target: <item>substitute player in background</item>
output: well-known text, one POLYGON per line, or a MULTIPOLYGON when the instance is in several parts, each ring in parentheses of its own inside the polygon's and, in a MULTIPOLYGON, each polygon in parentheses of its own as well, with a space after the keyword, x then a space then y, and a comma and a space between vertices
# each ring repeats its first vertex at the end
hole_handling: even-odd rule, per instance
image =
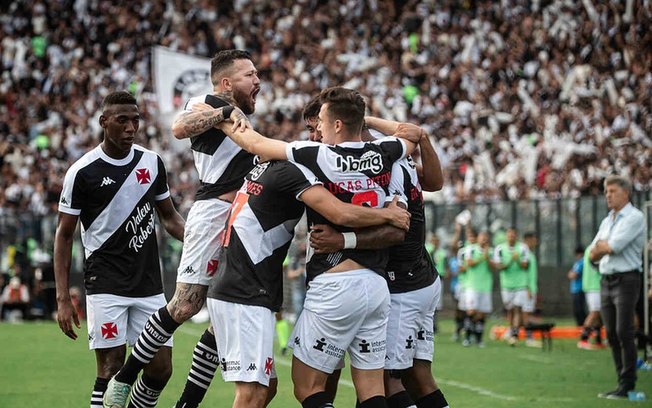
POLYGON ((301 165, 285 161, 262 162, 250 172, 237 196, 230 213, 217 274, 209 289, 208 303, 211 319, 215 327, 220 327, 216 334, 224 381, 234 381, 236 390, 233 407, 265 407, 275 394, 277 381, 274 370, 273 347, 275 318, 274 313, 280 310, 283 299, 283 264, 294 234, 294 229, 304 213, 304 203, 334 223, 352 227, 361 227, 391 222, 403 229, 408 229, 410 214, 395 205, 388 209, 374 209, 343 203, 325 189, 310 170, 301 165))
MULTIPOLYGON (((69 278, 73 237, 79 219, 81 221, 82 241, 85 251, 84 279, 87 293, 88 329, 89 346, 96 352, 97 376, 91 398, 90 407, 100 407, 109 380, 124 363, 127 343, 133 345, 150 315, 165 304, 161 279, 154 213, 157 212, 164 228, 177 239, 183 240, 184 221, 174 208, 169 192, 164 164, 157 154, 134 143, 138 131, 140 118, 136 99, 128 92, 113 92, 105 97, 99 122, 104 131, 104 139, 100 145, 83 156, 67 170, 59 204, 59 219, 55 237, 54 259, 59 325, 63 333, 74 340, 77 336, 72 325, 80 326, 78 317, 69 295, 69 278)), ((134 406, 145 407, 155 406, 161 391, 171 375, 171 339, 166 339, 158 353, 154 354, 133 392, 134 406)))
MULTIPOLYGON (((313 254, 308 259, 307 272, 310 283, 306 296, 305 306, 294 330, 293 380, 295 385, 295 395, 305 408, 332 406, 324 390, 328 374, 332 373, 347 350, 350 354, 353 380, 362 407, 385 407, 383 373, 389 293, 384 277, 387 255, 384 251, 358 249, 351 229, 336 228, 346 233, 345 250, 330 254, 313 254)), ((311 169, 330 191, 343 201, 380 208, 388 194, 391 164, 414 150, 418 136, 411 142, 389 137, 371 144, 362 142, 360 136, 364 120, 365 102, 357 92, 336 86, 322 91, 318 128, 321 132, 323 144, 308 142, 294 142, 289 144, 276 140, 267 139, 248 129, 243 133, 228 133, 242 147, 265 158, 286 159, 302 164, 311 169)), ((313 225, 330 223, 317 213, 308 209, 308 222, 313 225)))
POLYGON ((524 243, 517 241, 517 230, 513 227, 509 227, 506 234, 507 241, 496 246, 493 259, 496 270, 500 271, 499 280, 500 280, 502 301, 504 306, 507 311, 507 319, 510 326, 508 341, 511 346, 516 345, 522 317, 522 308, 526 303, 528 299, 529 274, 528 270, 529 262, 529 251, 527 247, 524 243))
POLYGON ((464 297, 468 319, 463 347, 471 345, 471 336, 475 337, 476 342, 479 347, 484 347, 483 337, 486 315, 491 313, 493 308, 492 301, 493 282, 492 263, 492 255, 490 245, 490 238, 488 232, 482 231, 477 236, 477 242, 466 246, 464 258, 465 266, 466 285, 467 289, 464 297))
MULTIPOLYGON (((109 389, 123 390, 120 394, 108 392, 105 396, 105 407, 124 407, 129 388, 135 381, 140 371, 149 361, 158 348, 168 339, 180 325, 200 311, 205 302, 208 285, 217 268, 217 258, 227 213, 237 190, 241 187, 244 177, 254 167, 254 156, 241 149, 214 126, 230 118, 238 126, 247 126, 248 122, 243 113, 250 114, 254 112, 256 97, 261 85, 249 52, 237 50, 226 50, 218 53, 211 61, 211 78, 214 88, 214 94, 200 95, 189 100, 183 112, 176 117, 172 127, 173 135, 179 139, 190 138, 195 165, 199 174, 200 186, 196 194, 195 202, 189 211, 181 260, 178 268, 177 283, 174 295, 170 302, 152 315, 127 361, 113 381, 123 386, 109 389)), ((217 354, 214 334, 210 327, 202 335, 194 350, 191 369, 182 395, 176 406, 187 408, 197 407, 203 398, 217 368, 217 354)))

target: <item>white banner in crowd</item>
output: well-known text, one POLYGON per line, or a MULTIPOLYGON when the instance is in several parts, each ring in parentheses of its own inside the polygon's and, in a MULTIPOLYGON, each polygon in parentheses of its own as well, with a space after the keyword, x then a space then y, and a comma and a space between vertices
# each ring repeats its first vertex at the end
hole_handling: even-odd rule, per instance
POLYGON ((168 117, 182 108, 185 103, 190 97, 212 92, 213 88, 210 79, 210 59, 193 56, 175 51, 166 47, 157 46, 153 48, 152 69, 154 80, 154 86, 160 113, 162 118, 168 117))

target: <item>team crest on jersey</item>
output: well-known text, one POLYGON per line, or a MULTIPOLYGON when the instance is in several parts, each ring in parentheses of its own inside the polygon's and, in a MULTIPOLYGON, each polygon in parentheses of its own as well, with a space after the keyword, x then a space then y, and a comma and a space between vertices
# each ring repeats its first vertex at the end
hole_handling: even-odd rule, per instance
POLYGON ((259 164, 251 170, 250 175, 250 179, 252 180, 256 180, 262 175, 269 165, 269 162, 266 162, 259 164))
POLYGON ((101 325, 101 333, 103 338, 107 340, 109 340, 117 338, 118 333, 118 329, 116 324, 113 322, 108 322, 101 325))
POLYGON ((151 183, 151 178, 149 170, 146 168, 136 169, 136 175, 137 179, 140 184, 146 184, 151 183))
POLYGON ((352 156, 345 156, 347 157, 338 156, 336 160, 336 166, 343 172, 357 172, 370 171, 375 174, 380 173, 383 169, 382 157, 380 153, 373 151, 366 151, 359 159, 352 156))
POLYGON ((273 358, 269 357, 266 360, 264 370, 266 375, 270 375, 273 367, 273 358))

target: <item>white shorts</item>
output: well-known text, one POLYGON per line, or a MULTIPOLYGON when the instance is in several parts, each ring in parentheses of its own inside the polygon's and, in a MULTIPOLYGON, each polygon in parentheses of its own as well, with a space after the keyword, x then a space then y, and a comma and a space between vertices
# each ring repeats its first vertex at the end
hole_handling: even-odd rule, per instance
POLYGON ((256 382, 265 386, 269 385, 270 378, 276 378, 273 351, 276 321, 274 313, 265 307, 246 305, 222 301, 217 299, 207 298, 207 305, 212 324, 215 329, 216 342, 224 381, 229 382, 256 382))
POLYGON ((585 296, 588 312, 600 312, 601 308, 601 300, 600 291, 592 291, 588 292, 585 292, 585 296))
POLYGON ((522 307, 522 311, 526 313, 534 313, 536 304, 536 293, 532 293, 531 297, 529 296, 528 295, 526 290, 526 299, 522 307))
POLYGON ((352 366, 359 369, 380 369, 384 367, 386 352, 386 333, 390 301, 389 291, 385 279, 373 271, 366 269, 359 269, 345 272, 323 273, 314 278, 309 284, 303 310, 295 326, 288 346, 294 349, 293 356, 313 368, 329 374, 339 365, 347 350, 352 366))
MULTIPOLYGON (((137 298, 106 294, 96 294, 86 296, 88 336, 90 349, 99 349, 115 347, 125 344, 134 345, 151 315, 161 308, 165 306, 167 302, 163 294, 137 298)), ((164 345, 172 348, 173 342, 171 337, 164 345)))
MULTIPOLYGON (((390 294, 391 301, 387 331, 387 356, 385 362, 385 370, 400 370, 412 367, 417 350, 417 341, 424 341, 430 331, 430 342, 432 342, 433 316, 441 295, 441 279, 437 279, 434 283, 427 287, 421 289, 403 293, 390 294)), ((429 359, 432 362, 432 349, 431 347, 429 359)))
POLYGON ((221 247, 224 229, 231 203, 218 199, 196 200, 188 214, 185 226, 183 248, 177 274, 177 283, 198 284, 208 286, 212 278, 217 271, 217 263, 219 251, 221 247))
POLYGON ((456 290, 457 294, 456 298, 458 303, 457 306, 458 310, 464 311, 468 310, 466 308, 466 293, 468 289, 462 287, 461 288, 459 284, 456 290))
POLYGON ((510 310, 515 307, 522 308, 525 304, 528 299, 528 293, 527 289, 501 289, 501 295, 503 304, 506 310, 510 310))
POLYGON ((488 292, 480 292, 473 289, 467 289, 465 294, 466 310, 472 310, 477 311, 483 313, 491 313, 493 309, 492 298, 492 293, 488 292))

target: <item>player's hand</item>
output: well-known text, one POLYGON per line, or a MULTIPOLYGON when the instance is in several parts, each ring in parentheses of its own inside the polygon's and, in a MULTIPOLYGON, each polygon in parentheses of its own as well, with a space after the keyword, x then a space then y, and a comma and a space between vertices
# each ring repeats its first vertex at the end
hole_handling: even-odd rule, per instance
POLYGON ((394 136, 408 140, 414 143, 418 144, 421 138, 424 133, 421 127, 410 123, 401 123, 398 127, 396 132, 395 132, 394 136))
POLYGON ((398 205, 398 197, 399 196, 395 195, 392 202, 384 209, 390 213, 388 223, 395 227, 405 230, 409 230, 410 224, 410 220, 411 214, 405 209, 399 206, 398 205))
POLYGON ((238 130, 243 133, 247 128, 251 129, 252 127, 250 122, 246 115, 238 107, 234 107, 234 109, 231 114, 229 118, 233 124, 231 129, 234 133, 238 130))
POLYGON ((318 254, 333 253, 339 251, 344 248, 344 238, 342 234, 331 227, 331 226, 323 224, 316 224, 311 227, 310 235, 310 245, 314 250, 314 252, 318 254))
POLYGON ((78 336, 73 327, 73 323, 79 330, 81 327, 79 317, 70 299, 66 299, 68 300, 58 301, 57 320, 60 328, 63 333, 71 339, 76 340, 78 336))

